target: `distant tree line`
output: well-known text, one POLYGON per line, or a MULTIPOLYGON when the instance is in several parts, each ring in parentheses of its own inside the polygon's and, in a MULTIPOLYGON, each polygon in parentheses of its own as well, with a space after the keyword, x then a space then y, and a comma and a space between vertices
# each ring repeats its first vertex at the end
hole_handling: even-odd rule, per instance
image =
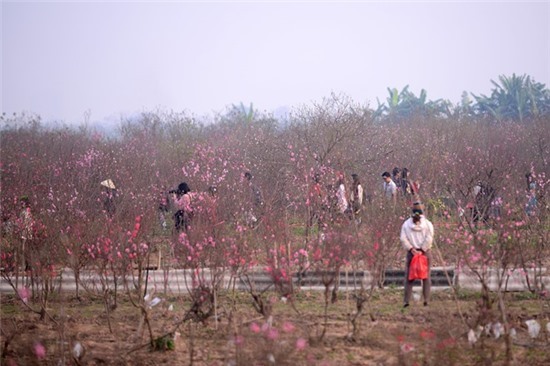
POLYGON ((499 75, 498 81, 491 80, 493 87, 489 96, 463 92, 461 102, 455 106, 449 100, 439 99, 434 101, 428 100, 426 90, 422 89, 419 96, 410 91, 408 85, 401 90, 388 88, 389 95, 384 103, 378 102, 378 106, 374 113, 376 119, 387 121, 396 120, 405 120, 410 118, 414 115, 438 117, 471 118, 490 118, 499 122, 512 121, 520 123, 534 118, 548 116, 550 112, 550 91, 544 84, 536 82, 529 75, 518 76, 514 74, 510 76, 499 75))
MULTIPOLYGON (((377 107, 362 106, 362 112, 368 114, 374 122, 405 122, 419 118, 432 118, 462 121, 467 120, 481 120, 498 123, 507 122, 522 123, 550 116, 550 91, 545 84, 537 82, 529 76, 512 74, 512 76, 499 75, 498 81, 490 80, 493 86, 490 95, 478 94, 463 91, 460 103, 455 104, 447 99, 428 100, 426 89, 422 89, 417 97, 407 84, 400 92, 397 88, 387 88, 388 96, 383 103, 377 98, 377 107)), ((280 117, 263 113, 253 107, 253 102, 248 105, 241 103, 232 105, 209 120, 210 116, 202 119, 184 113, 146 112, 137 117, 122 118, 118 132, 124 134, 132 123, 143 123, 143 119, 157 120, 147 122, 155 124, 168 121, 167 131, 175 133, 175 138, 184 132, 170 127, 186 125, 185 131, 207 125, 239 121, 246 125, 259 120, 281 126, 287 126, 293 118, 292 116, 280 117)), ((38 126, 42 123, 41 116, 27 113, 8 115, 4 112, 0 117, 1 129, 11 128, 17 125, 38 126)), ((344 96, 333 95, 329 99, 350 99, 344 96)), ((294 115, 299 114, 299 110, 308 107, 294 108, 294 115)), ((89 121, 79 128, 90 128, 89 121)), ((58 122, 54 122, 54 127, 60 127, 58 122)))

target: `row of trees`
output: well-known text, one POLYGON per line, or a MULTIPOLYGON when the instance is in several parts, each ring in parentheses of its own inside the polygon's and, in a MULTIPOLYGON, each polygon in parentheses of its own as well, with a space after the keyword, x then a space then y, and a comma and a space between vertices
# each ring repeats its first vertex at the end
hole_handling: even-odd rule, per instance
POLYGON ((530 76, 524 75, 518 76, 514 74, 510 76, 499 75, 498 81, 491 80, 493 87, 489 96, 463 92, 461 103, 454 105, 447 100, 439 99, 434 101, 428 100, 426 90, 422 89, 418 97, 406 86, 401 90, 388 88, 389 95, 384 103, 379 103, 374 115, 383 120, 405 120, 414 115, 439 116, 458 118, 488 118, 497 122, 512 121, 521 123, 538 117, 547 116, 550 112, 550 91, 544 84, 534 81, 530 76))
MULTIPOLYGON (((319 103, 294 110, 284 125, 271 116, 239 108, 232 109, 206 126, 184 113, 145 113, 138 119, 121 123, 118 138, 109 138, 89 129, 48 128, 35 119, 25 121, 10 119, 2 131, 1 157, 2 257, 2 276, 13 285, 25 305, 45 317, 59 268, 72 268, 78 285, 109 298, 121 288, 137 304, 147 323, 147 304, 142 293, 146 277, 143 271, 152 247, 166 246, 172 260, 165 265, 166 272, 175 266, 193 270, 192 308, 184 319, 203 320, 214 312, 201 308, 205 299, 218 294, 222 276, 229 274, 246 282, 250 270, 258 265, 269 269, 280 295, 291 299, 295 290, 291 275, 306 268, 324 275, 327 313, 337 288, 337 273, 344 268, 369 270, 377 278, 372 288, 358 287, 354 297, 358 303, 351 321, 355 331, 366 301, 383 279, 384 269, 404 265, 398 239, 400 225, 409 213, 409 202, 404 197, 394 206, 383 200, 381 173, 396 167, 408 167, 412 178, 420 183, 420 195, 436 228, 436 242, 441 253, 437 263, 470 270, 477 274, 483 290, 480 317, 465 326, 476 328, 490 314, 507 325, 504 291, 508 277, 520 273, 527 277, 534 294, 544 293, 539 270, 548 264, 548 202, 550 141, 549 116, 533 116, 531 123, 480 123, 480 119, 415 113, 397 123, 380 123, 372 110, 343 96, 333 95, 319 103), (328 211, 318 226, 312 225, 311 190, 314 177, 318 177, 327 196, 338 179, 343 178, 349 188, 351 173, 357 173, 371 199, 362 210, 362 222, 328 211), (197 213, 188 232, 175 235, 162 231, 158 207, 167 192, 183 180, 192 188, 197 213), (260 223, 251 226, 247 219, 249 189, 242 173, 249 171, 264 197, 260 223), (107 193, 99 183, 110 178, 117 187, 116 210, 110 214, 103 209, 107 193), (25 220, 21 215, 21 197, 27 197, 35 223, 32 237, 24 237, 25 220), (20 252, 25 240, 32 284, 18 279, 26 271, 20 252), (491 200, 477 201, 474 192, 480 184, 491 189, 491 200), (91 284, 79 278, 82 270, 97 272, 100 282, 91 284), (496 268, 500 284, 496 293, 489 290, 489 273, 496 268), (537 207, 529 216, 524 208, 534 193, 537 207), (213 203, 206 193, 211 185, 219 188, 213 203), (535 185, 534 190, 526 184, 525 174, 529 172, 535 185), (33 292, 32 301, 22 291, 28 285, 33 292), (480 213, 476 219, 472 206, 480 213)), ((255 309, 269 320, 272 310, 264 294, 249 286, 255 309)))
MULTIPOLYGON (((366 107, 376 122, 403 122, 419 116, 426 118, 443 118, 453 120, 464 119, 480 121, 484 120, 496 122, 512 122, 523 123, 534 119, 547 117, 550 113, 550 91, 545 84, 536 81, 527 75, 518 75, 514 74, 510 76, 500 75, 498 81, 490 80, 492 87, 489 95, 471 93, 464 91, 460 102, 455 104, 445 99, 429 100, 427 90, 422 88, 418 96, 406 86, 400 91, 396 88, 387 88, 388 95, 382 103, 377 98, 377 106, 374 110, 370 106, 366 107)), ((250 122, 259 118, 260 112, 254 109, 252 102, 249 107, 242 103, 231 106, 225 113, 215 117, 214 122, 229 120, 237 118, 250 122)), ((0 118, 3 123, 8 125, 21 120, 21 116, 14 118, 4 113, 0 118)), ((40 116, 26 116, 27 120, 38 120, 40 116)), ((168 120, 178 120, 177 116, 173 115, 168 120)), ((183 131, 173 131, 177 137, 183 131)), ((284 124, 288 121, 277 121, 284 124)), ((86 119, 90 118, 88 112, 86 119)), ((180 118, 186 118, 180 114, 180 118)))

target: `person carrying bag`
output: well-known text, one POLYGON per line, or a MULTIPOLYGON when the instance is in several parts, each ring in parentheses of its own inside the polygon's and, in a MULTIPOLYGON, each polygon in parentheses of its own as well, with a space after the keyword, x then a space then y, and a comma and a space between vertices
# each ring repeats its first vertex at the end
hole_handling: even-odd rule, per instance
POLYGON ((404 307, 408 307, 412 293, 413 282, 417 279, 422 280, 422 289, 424 300, 424 306, 428 305, 430 297, 431 285, 430 266, 431 268, 431 251, 434 235, 434 230, 433 225, 429 220, 425 218, 423 212, 424 208, 423 204, 419 202, 415 202, 412 207, 412 212, 411 217, 404 222, 401 229, 400 240, 403 247, 407 252, 406 259, 406 265, 404 287, 404 307))
POLYGON ((413 256, 410 263, 409 268, 408 281, 420 280, 426 280, 429 274, 428 263, 428 259, 422 252, 413 256))

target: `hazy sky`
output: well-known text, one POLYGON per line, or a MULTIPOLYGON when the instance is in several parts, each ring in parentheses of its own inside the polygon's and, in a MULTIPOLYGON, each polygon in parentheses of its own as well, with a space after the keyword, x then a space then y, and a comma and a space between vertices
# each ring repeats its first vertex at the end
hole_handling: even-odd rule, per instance
POLYGON ((390 2, 356 1, 186 2, 121 1, 113 3, 104 1, 2 1, 1 111, 8 113, 27 111, 68 123, 82 123, 86 111, 91 112, 91 121, 145 111, 162 110, 187 111, 199 116, 223 110, 232 104, 251 103, 261 111, 272 111, 283 106, 293 107, 318 101, 334 92, 344 94, 361 103, 368 102, 372 108, 388 96, 387 87, 402 89, 406 84, 417 96, 423 87, 431 100, 442 98, 458 103, 463 91, 488 94, 499 75, 526 74, 550 88, 550 2, 398 1, 390 2))

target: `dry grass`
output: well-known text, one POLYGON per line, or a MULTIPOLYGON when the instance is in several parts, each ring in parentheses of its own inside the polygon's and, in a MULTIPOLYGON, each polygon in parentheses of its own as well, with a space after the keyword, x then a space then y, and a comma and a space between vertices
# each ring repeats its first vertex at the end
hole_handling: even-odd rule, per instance
MULTIPOLYGON (((459 300, 467 325, 463 322, 450 291, 436 291, 428 308, 417 302, 404 311, 401 306, 402 290, 388 289, 375 293, 360 319, 360 331, 352 337, 348 315, 355 311, 352 297, 345 293, 340 293, 336 304, 329 304, 326 335, 320 339, 324 323, 324 300, 322 292, 298 292, 294 299, 294 304, 299 313, 272 293, 267 296, 273 306, 272 331, 260 329, 265 320, 253 310, 250 297, 245 293, 219 295, 219 317, 217 322, 211 317, 206 324, 185 322, 177 331, 182 335, 175 341, 175 350, 152 351, 148 344, 147 332, 140 330, 140 311, 123 299, 116 310, 110 312, 114 333, 109 332, 105 310, 101 299, 86 298, 79 300, 64 298, 52 302, 50 312, 58 322, 38 322, 36 316, 28 312, 10 296, 2 296, 2 364, 33 365, 57 365, 60 359, 62 364, 103 365, 384 365, 448 365, 505 364, 505 347, 503 338, 483 337, 474 347, 468 344, 466 335, 470 326, 474 326, 479 316, 477 305, 478 295, 474 293, 462 293, 459 300), (75 341, 81 342, 87 350, 84 358, 77 362, 69 354, 75 341), (47 349, 46 359, 37 361, 32 349, 36 342, 42 343, 47 349), (307 342, 305 349, 295 348, 298 340, 307 342)), ((520 294, 508 294, 508 305, 511 322, 517 333, 513 348, 513 364, 527 363, 533 365, 549 364, 550 358, 548 335, 543 330, 537 340, 528 339, 524 321, 536 315, 544 328, 550 315, 549 302, 520 294)), ((156 337, 172 332, 190 305, 188 298, 164 296, 162 302, 150 311, 152 330, 156 337)), ((486 322, 496 313, 487 315, 486 322)))

